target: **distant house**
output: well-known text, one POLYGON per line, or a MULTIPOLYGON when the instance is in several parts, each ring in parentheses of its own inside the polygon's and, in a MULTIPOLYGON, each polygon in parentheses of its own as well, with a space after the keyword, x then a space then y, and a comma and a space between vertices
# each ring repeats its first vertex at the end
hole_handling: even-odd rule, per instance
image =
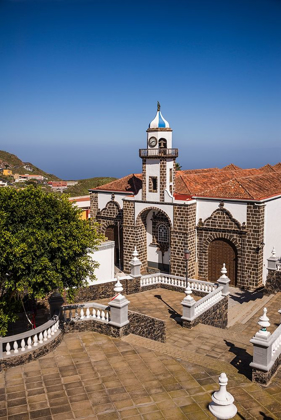
POLYGON ((87 195, 86 196, 72 197, 69 198, 69 201, 76 205, 78 207, 82 210, 82 213, 81 218, 84 220, 88 220, 86 219, 90 218, 90 197, 91 196, 87 195))
POLYGON ((0 180, 0 187, 6 187, 8 184, 6 181, 0 180))
POLYGON ((12 176, 13 175, 12 170, 8 169, 3 169, 3 175, 6 176, 12 176))
POLYGON ((47 178, 41 175, 31 174, 33 175, 27 174, 22 175, 20 174, 14 174, 14 181, 17 182, 24 182, 30 180, 44 181, 47 178))
POLYGON ((63 190, 67 189, 68 185, 67 186, 67 181, 49 181, 48 184, 53 190, 62 192, 63 190))

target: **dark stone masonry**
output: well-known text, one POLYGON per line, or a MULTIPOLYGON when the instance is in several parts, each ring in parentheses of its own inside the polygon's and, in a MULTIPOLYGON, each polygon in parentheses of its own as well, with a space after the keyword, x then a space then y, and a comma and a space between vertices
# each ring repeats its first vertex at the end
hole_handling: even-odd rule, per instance
POLYGON ((273 270, 268 270, 268 275, 267 277, 266 286, 264 290, 264 294, 269 294, 267 295, 274 294, 275 294, 281 291, 281 271, 273 270))
POLYGON ((222 300, 196 318, 194 321, 189 321, 183 320, 183 327, 191 329, 200 323, 224 329, 227 327, 228 319, 228 295, 222 299, 222 300))

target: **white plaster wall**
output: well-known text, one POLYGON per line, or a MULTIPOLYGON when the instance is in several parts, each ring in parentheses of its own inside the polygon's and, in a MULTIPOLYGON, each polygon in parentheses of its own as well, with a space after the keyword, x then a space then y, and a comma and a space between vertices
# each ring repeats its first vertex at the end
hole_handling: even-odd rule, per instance
POLYGON ((148 132, 147 135, 147 148, 151 149, 156 149, 159 147, 158 142, 155 148, 153 148, 149 147, 148 142, 150 138, 150 137, 154 137, 158 140, 157 141, 161 138, 163 138, 167 140, 167 148, 172 148, 172 131, 157 131, 155 132, 148 132))
POLYGON ((146 195, 146 200, 149 201, 159 201, 160 199, 160 192, 159 194, 160 186, 160 166, 159 159, 147 159, 146 164, 146 190, 147 188, 146 195), (149 177, 152 177, 150 176, 157 177, 157 193, 153 193, 149 192, 149 177))
MULTIPOLYGON (((110 200, 111 202, 111 197, 112 193, 111 192, 109 193, 99 192, 98 195, 98 208, 101 210, 106 207, 106 205, 110 200)), ((122 209, 123 207, 123 198, 127 197, 126 196, 125 194, 120 194, 114 193, 115 195, 115 201, 119 204, 122 209)))
POLYGON ((267 274, 267 259, 271 256, 271 252, 274 246, 276 252, 276 256, 281 258, 281 223, 280 219, 281 215, 281 198, 276 199, 265 202, 265 221, 264 242, 265 244, 263 252, 264 257, 263 266, 263 280, 265 284, 267 274))
MULTIPOLYGON (((152 220, 151 220, 153 213, 154 210, 152 210, 148 213, 147 218, 147 260, 153 262, 158 263, 162 263, 162 254, 161 252, 157 250, 157 246, 153 245, 151 245, 152 241, 152 220)), ((170 250, 164 253, 163 263, 165 264, 169 264, 170 262, 170 250)))
POLYGON ((168 159, 166 162, 167 162, 166 171, 166 188, 169 192, 170 190, 170 185, 172 185, 172 182, 170 182, 170 169, 173 169, 173 160, 168 159))
POLYGON ((93 253, 89 253, 93 260, 99 262, 99 268, 95 269, 95 274, 98 280, 90 281, 89 282, 90 285, 95 284, 108 280, 114 280, 114 247, 115 245, 113 241, 108 241, 101 244, 98 250, 93 253))
POLYGON ((150 205, 149 203, 137 203, 139 202, 135 203, 135 222, 140 212, 152 206, 160 210, 163 210, 169 217, 173 227, 173 206, 167 203, 168 204, 163 203, 155 204, 154 203, 150 205))
MULTIPOLYGON (((221 200, 213 201, 214 200, 209 200, 197 199, 196 225, 201 217, 203 221, 207 218, 210 217, 213 212, 218 209, 220 204, 221 200)), ((247 223, 247 204, 238 202, 230 202, 224 201, 224 208, 229 211, 236 220, 242 224, 243 222, 247 223)))

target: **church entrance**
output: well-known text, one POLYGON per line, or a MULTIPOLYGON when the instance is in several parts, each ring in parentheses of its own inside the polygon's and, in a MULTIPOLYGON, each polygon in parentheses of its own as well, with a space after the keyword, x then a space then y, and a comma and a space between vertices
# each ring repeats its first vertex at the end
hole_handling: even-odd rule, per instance
POLYGON ((208 251, 208 281, 216 282, 221 275, 221 270, 224 262, 227 270, 227 276, 229 277, 231 286, 236 286, 237 277, 237 251, 234 245, 229 241, 225 239, 215 239, 210 243, 208 251))
POLYGON ((112 225, 107 227, 105 233, 105 237, 107 237, 109 241, 114 241, 115 243, 115 251, 114 262, 117 267, 121 269, 123 268, 123 239, 122 228, 118 222, 116 225, 112 225))

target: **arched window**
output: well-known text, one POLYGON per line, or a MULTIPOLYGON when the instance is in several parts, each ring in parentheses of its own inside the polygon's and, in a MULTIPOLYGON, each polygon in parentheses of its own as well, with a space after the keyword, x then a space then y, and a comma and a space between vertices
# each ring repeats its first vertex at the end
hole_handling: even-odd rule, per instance
POLYGON ((158 242, 163 243, 169 242, 169 236, 168 227, 164 224, 159 224, 158 229, 158 242))

